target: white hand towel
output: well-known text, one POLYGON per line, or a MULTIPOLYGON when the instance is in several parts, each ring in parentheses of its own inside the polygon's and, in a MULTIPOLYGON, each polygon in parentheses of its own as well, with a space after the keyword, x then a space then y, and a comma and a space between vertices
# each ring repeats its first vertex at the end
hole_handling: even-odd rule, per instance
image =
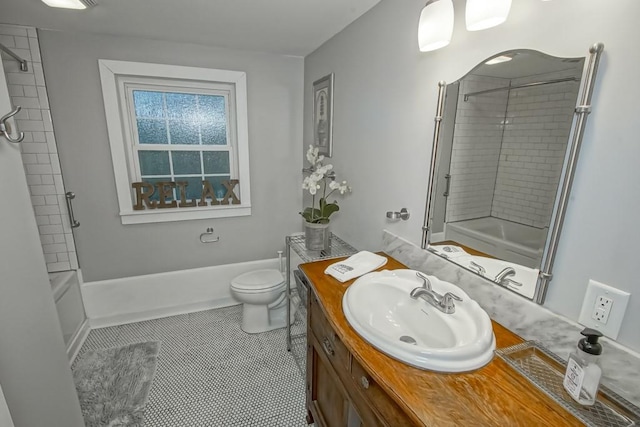
POLYGON ((368 251, 361 251, 344 260, 332 264, 325 269, 325 273, 332 276, 341 282, 345 282, 352 279, 372 271, 386 264, 387 258, 368 251))

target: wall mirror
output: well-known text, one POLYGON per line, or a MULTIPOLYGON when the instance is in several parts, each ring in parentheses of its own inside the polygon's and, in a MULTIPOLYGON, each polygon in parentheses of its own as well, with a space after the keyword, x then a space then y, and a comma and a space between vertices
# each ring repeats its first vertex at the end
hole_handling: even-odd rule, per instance
POLYGON ((537 302, 543 303, 551 272, 586 120, 591 108, 590 102, 598 64, 603 45, 597 44, 589 48, 589 57, 567 58, 554 57, 534 50, 514 50, 500 53, 485 60, 459 80, 449 84, 440 82, 422 243, 423 247, 481 276, 537 302))

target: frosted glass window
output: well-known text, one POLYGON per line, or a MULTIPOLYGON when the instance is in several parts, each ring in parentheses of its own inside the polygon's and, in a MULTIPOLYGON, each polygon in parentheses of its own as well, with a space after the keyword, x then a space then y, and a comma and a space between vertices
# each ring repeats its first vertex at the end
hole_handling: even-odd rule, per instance
POLYGON ((197 101, 198 95, 193 94, 175 93, 166 93, 166 100, 168 117, 171 119, 193 120, 197 118, 197 101))
POLYGON ((171 144, 177 145, 182 144, 200 144, 199 128, 197 123, 185 120, 183 121, 169 120, 169 125, 171 144))
POLYGON ((213 151, 211 152, 204 152, 203 156, 204 174, 230 174, 229 153, 224 151, 213 151))
POLYGON ((157 118, 159 119, 164 117, 164 104, 163 95, 161 92, 141 91, 133 91, 133 93, 136 117, 153 118, 157 118))
POLYGON ((176 151, 172 152, 173 172, 176 175, 185 175, 202 174, 201 159, 201 153, 198 151, 185 151, 183 152, 176 151))
POLYGON ((138 119, 137 122, 139 144, 167 144, 168 142, 166 122, 152 119, 138 119))
POLYGON ((226 192, 226 188, 222 185, 222 181, 229 180, 231 176, 217 176, 215 177, 208 177, 205 179, 211 183, 211 184, 217 199, 223 198, 226 192))
POLYGON ((141 176, 171 175, 169 159, 169 151, 139 151, 138 153, 139 157, 141 176))

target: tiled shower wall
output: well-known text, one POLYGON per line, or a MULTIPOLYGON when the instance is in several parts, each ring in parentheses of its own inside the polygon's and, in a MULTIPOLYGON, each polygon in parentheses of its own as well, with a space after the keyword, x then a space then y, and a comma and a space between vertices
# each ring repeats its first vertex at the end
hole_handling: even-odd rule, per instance
MULTIPOLYGON (((447 203, 447 222, 492 216, 540 228, 548 226, 563 163, 579 86, 578 82, 569 82, 516 90, 490 93, 472 97, 464 102, 464 93, 509 86, 509 79, 467 76, 460 87, 450 172, 452 176, 450 194, 447 203)), ((511 80, 512 85, 569 77, 580 77, 580 71, 573 71, 552 73, 511 80)))
POLYGON ((504 79, 478 76, 467 76, 461 83, 459 93, 450 170, 451 177, 450 194, 447 200, 447 222, 451 222, 489 216, 491 212, 503 131, 502 126, 507 105, 507 92, 495 92, 478 97, 470 98, 468 102, 464 102, 464 94, 501 87, 508 85, 508 79, 504 79))
MULTIPOLYGON (((492 216, 540 228, 548 227, 563 164, 579 87, 579 82, 567 82, 510 91, 508 113, 508 123, 505 128, 493 204, 492 216)), ((514 79, 512 85, 551 80, 569 77, 580 77, 580 71, 570 71, 544 74, 526 78, 514 79)))
POLYGON ((54 136, 37 35, 35 28, 0 24, 0 42, 27 61, 29 70, 25 72, 20 71, 18 62, 6 54, 2 56, 11 102, 15 106, 21 106, 22 110, 15 118, 16 128, 25 134, 21 147, 22 157, 48 271, 51 272, 78 269, 78 264, 73 237, 66 205, 65 194, 55 138, 54 136))

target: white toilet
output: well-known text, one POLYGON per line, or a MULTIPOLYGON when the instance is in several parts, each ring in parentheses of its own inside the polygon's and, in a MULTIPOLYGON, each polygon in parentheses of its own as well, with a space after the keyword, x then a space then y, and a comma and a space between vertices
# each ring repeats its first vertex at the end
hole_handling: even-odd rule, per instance
MULTIPOLYGON (((273 269, 262 269, 241 274, 232 280, 230 288, 234 298, 243 303, 243 310, 241 328, 248 333, 258 333, 268 331, 286 326, 286 284, 283 276, 280 271, 273 269)), ((293 322, 295 314, 292 306, 291 316, 293 322)))

